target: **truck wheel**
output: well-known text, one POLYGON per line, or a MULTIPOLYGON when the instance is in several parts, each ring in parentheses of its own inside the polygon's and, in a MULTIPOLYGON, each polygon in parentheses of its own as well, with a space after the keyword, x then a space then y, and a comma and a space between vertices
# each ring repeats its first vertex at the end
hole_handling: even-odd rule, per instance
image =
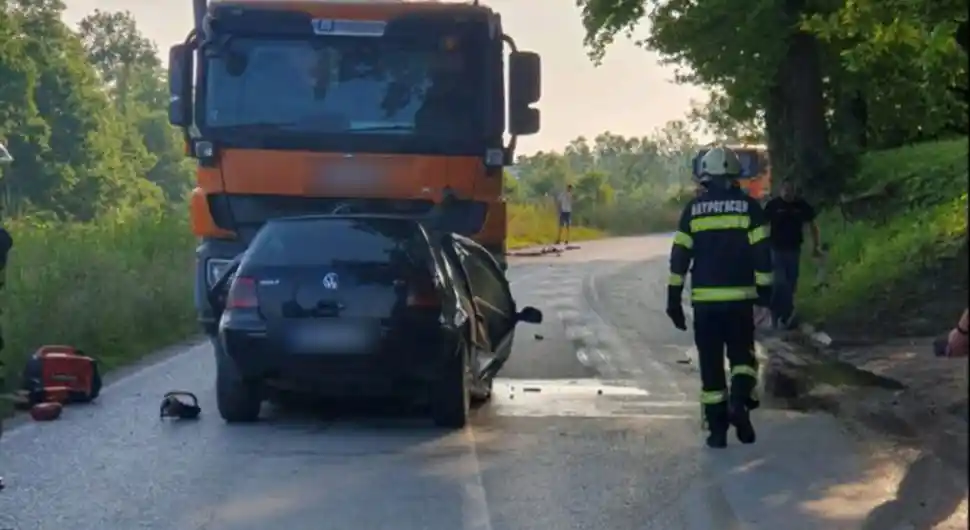
POLYGON ((472 376, 469 361, 469 351, 465 341, 460 341, 457 353, 447 357, 444 361, 432 394, 431 409, 433 420, 436 426, 452 429, 463 429, 467 423, 471 406, 471 398, 472 376))
POLYGON ((217 365, 216 386, 217 407, 222 418, 228 423, 250 423, 258 420, 262 403, 262 395, 259 385, 244 379, 230 360, 225 356, 220 347, 216 346, 217 365))

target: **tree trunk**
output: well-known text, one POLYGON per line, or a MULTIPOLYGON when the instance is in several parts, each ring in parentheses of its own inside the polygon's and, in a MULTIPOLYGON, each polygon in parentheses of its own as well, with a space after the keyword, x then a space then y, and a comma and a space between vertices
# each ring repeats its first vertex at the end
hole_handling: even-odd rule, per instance
POLYGON ((839 61, 839 57, 833 57, 827 62, 832 71, 830 75, 831 83, 830 90, 833 113, 831 127, 833 149, 840 155, 858 155, 866 150, 868 142, 868 106, 864 92, 859 88, 861 84, 844 67, 839 61))
POLYGON ((770 87, 765 113, 766 133, 773 187, 777 188, 778 184, 793 178, 793 165, 794 157, 791 151, 791 139, 793 135, 783 88, 779 86, 770 87))
POLYGON ((772 188, 777 189, 781 182, 792 180, 796 176, 794 171, 795 159, 793 148, 794 131, 791 116, 791 107, 787 89, 788 71, 788 65, 784 62, 779 64, 772 78, 767 93, 767 99, 765 107, 765 128, 771 172, 772 188))
POLYGON ((837 185, 837 174, 832 171, 832 155, 828 135, 818 42, 812 35, 802 32, 797 32, 792 36, 786 56, 786 61, 789 73, 787 87, 788 96, 787 101, 790 107, 793 129, 794 177, 796 181, 824 194, 831 193, 837 185))

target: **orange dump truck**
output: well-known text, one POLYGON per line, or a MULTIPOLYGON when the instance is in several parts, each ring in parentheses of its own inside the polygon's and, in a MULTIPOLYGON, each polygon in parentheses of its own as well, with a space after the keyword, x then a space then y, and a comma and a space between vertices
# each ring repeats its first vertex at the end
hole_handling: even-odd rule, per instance
POLYGON ((500 14, 476 2, 458 3, 397 0, 194 0, 195 26, 184 43, 171 47, 169 59, 170 122, 184 130, 189 154, 198 161, 197 185, 190 197, 191 224, 200 241, 197 253, 195 301, 203 327, 212 332, 215 323, 204 292, 233 257, 242 252, 263 222, 274 217, 337 212, 367 212, 425 216, 447 198, 442 227, 476 239, 504 263, 507 212, 501 199, 503 168, 513 161, 516 137, 539 131, 539 111, 530 107, 540 99, 540 60, 538 54, 520 51, 503 31, 500 14))
MULTIPOLYGON (((770 192, 771 181, 770 166, 767 148, 763 145, 726 145, 736 152, 741 162, 743 171, 740 181, 741 186, 752 197, 760 201, 767 199, 770 192)), ((701 158, 708 152, 709 148, 705 148, 700 150, 693 160, 693 174, 695 178, 699 177, 699 166, 701 158)))

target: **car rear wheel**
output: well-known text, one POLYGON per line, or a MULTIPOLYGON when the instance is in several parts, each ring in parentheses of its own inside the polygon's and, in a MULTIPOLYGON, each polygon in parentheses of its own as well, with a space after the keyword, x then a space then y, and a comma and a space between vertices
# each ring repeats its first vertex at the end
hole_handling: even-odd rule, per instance
POLYGON ((228 423, 248 423, 258 421, 262 402, 262 395, 258 384, 244 379, 233 364, 217 346, 217 366, 216 387, 217 407, 222 418, 228 423))
POLYGON ((477 381, 471 393, 471 405, 474 407, 479 407, 484 405, 492 398, 493 384, 493 379, 491 377, 477 381))
POLYGON ((431 408, 434 422, 437 426, 452 429, 462 429, 467 423, 471 406, 471 397, 472 377, 469 360, 470 351, 463 340, 459 345, 458 352, 447 357, 442 364, 442 369, 438 376, 432 396, 431 408))

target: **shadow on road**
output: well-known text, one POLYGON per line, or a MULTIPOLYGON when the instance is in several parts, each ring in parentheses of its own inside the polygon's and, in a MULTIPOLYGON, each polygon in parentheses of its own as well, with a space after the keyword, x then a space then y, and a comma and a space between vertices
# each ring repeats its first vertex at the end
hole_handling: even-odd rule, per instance
POLYGON ((907 467, 905 474, 899 484, 894 498, 886 501, 873 509, 866 517, 861 530, 879 530, 901 528, 916 530, 931 530, 950 519, 957 511, 967 495, 967 482, 954 476, 953 471, 937 458, 929 454, 924 453, 907 467), (901 526, 901 522, 909 523, 909 527, 901 526))
MULTIPOLYGON (((936 527, 956 513, 966 495, 966 485, 953 480, 942 463, 927 455, 919 458, 907 467, 894 495, 892 489, 900 474, 898 454, 873 451, 869 454, 853 439, 843 434, 836 420, 826 415, 763 411, 758 415, 759 441, 753 446, 733 446, 723 452, 706 452, 704 468, 710 484, 694 498, 709 507, 708 527, 722 529, 734 528, 804 530, 925 530, 947 527, 936 527)), ((965 515, 961 525, 952 528, 965 528, 965 515)))

